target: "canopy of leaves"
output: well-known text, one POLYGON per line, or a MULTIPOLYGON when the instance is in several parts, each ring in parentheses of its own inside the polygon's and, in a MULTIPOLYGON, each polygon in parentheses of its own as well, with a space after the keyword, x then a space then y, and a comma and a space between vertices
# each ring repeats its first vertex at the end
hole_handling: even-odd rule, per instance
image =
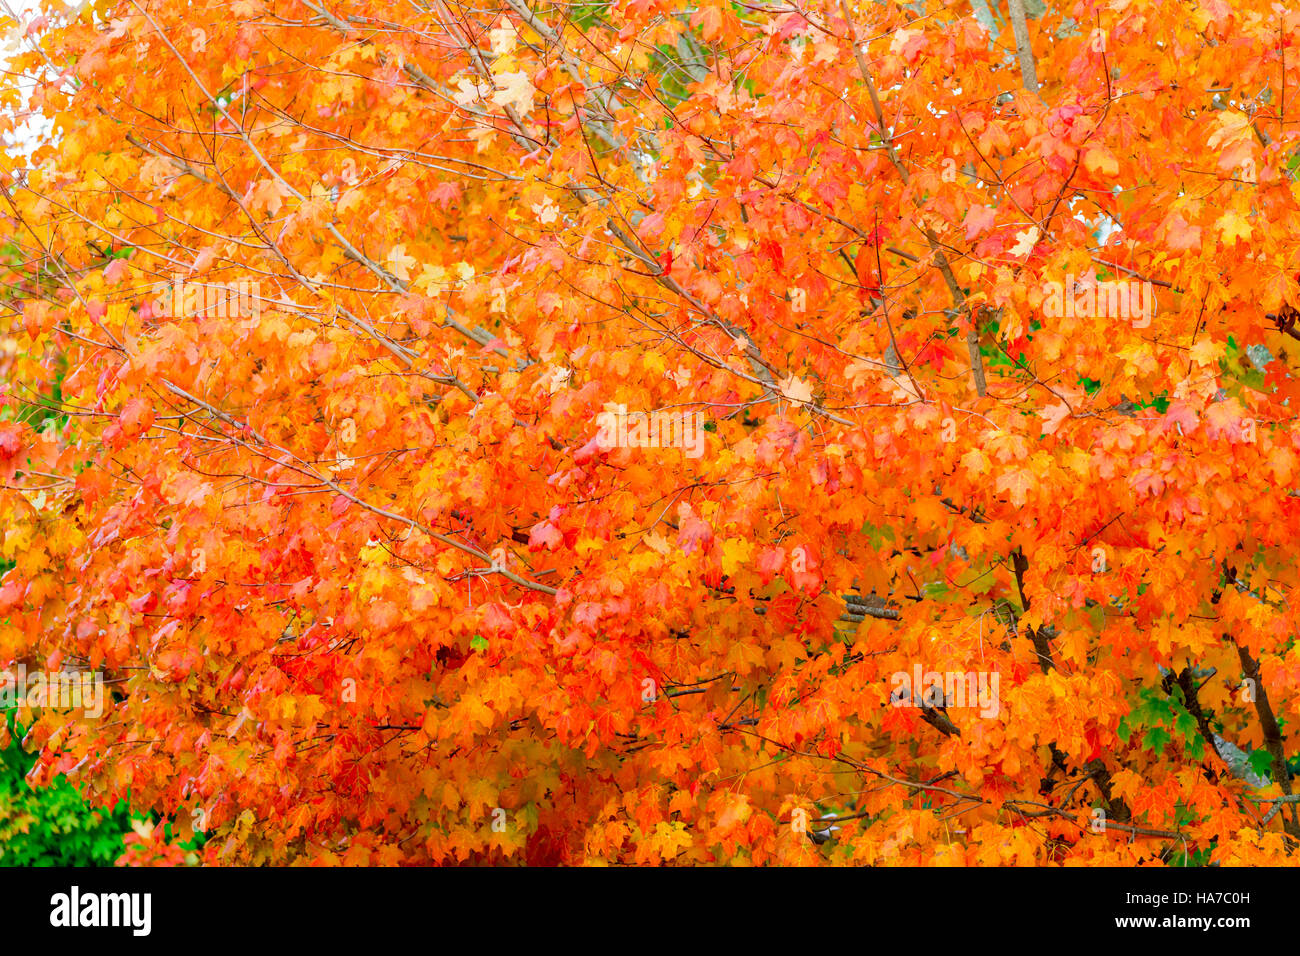
POLYGON ((1300 444, 1295 418, 1300 192, 1295 176, 1300 13, 1268 0, 1066 0, 1025 13, 1022 2, 584 3, 333 0, 103 0, 29 20, 1 93, 0 130, 15 144, 0 166, 0 366, 5 386, 0 455, 0 663, 102 670, 113 691, 103 717, 43 708, 31 731, 37 785, 65 773, 102 801, 124 797, 206 834, 205 863, 1281 863, 1300 839, 1288 763, 1300 750, 1300 650, 1295 646, 1300 444), (897 676, 962 673, 996 693, 983 706, 892 706, 897 676), (679 416, 656 437, 605 427, 620 409, 679 416))

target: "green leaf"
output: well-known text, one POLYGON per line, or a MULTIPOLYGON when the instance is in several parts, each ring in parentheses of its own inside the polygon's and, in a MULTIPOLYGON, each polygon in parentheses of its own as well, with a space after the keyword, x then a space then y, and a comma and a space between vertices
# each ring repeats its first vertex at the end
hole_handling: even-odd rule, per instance
POLYGON ((1163 726, 1154 726, 1149 728, 1144 736, 1143 741, 1144 747, 1156 753, 1161 753, 1172 738, 1168 731, 1163 726))
POLYGON ((1249 756, 1248 761, 1252 771, 1259 776, 1272 780, 1272 776, 1271 772, 1272 762, 1271 754, 1267 750, 1261 749, 1253 751, 1249 756))

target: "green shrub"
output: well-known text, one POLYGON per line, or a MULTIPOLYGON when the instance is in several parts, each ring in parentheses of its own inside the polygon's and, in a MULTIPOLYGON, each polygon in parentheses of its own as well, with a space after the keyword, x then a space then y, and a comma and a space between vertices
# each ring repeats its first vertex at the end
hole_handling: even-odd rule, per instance
POLYGON ((0 752, 0 866, 112 866, 124 850, 124 833, 130 831, 131 814, 125 803, 119 802, 110 813, 90 807, 75 787, 62 776, 49 787, 32 788, 24 778, 35 761, 35 756, 24 752, 21 745, 24 730, 16 725, 16 712, 11 710, 0 717, 8 723, 12 736, 10 745, 0 752))

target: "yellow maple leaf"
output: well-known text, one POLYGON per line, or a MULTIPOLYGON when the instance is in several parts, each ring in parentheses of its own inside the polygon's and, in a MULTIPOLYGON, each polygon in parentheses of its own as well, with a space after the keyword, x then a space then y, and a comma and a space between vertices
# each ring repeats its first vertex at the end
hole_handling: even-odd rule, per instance
POLYGON ((532 109, 535 92, 527 73, 520 71, 494 75, 496 89, 491 99, 494 104, 503 108, 512 107, 522 115, 527 113, 532 109))
POLYGON ((1216 364, 1223 353, 1223 345, 1209 338, 1202 338, 1189 348, 1189 357, 1199 366, 1210 366, 1216 364))
POLYGON ((1033 226, 1029 229, 1015 233, 1017 243, 1007 251, 1014 256, 1028 256, 1035 246, 1041 232, 1037 226, 1033 226))
POLYGON ((784 396, 792 401, 802 404, 810 403, 813 398, 812 387, 792 374, 779 383, 779 389, 784 396))
POLYGON ((391 250, 387 260, 390 270, 395 277, 404 282, 409 281, 410 277, 410 269, 418 265, 418 260, 406 253, 405 244, 397 244, 391 250))
POLYGON ((1008 491, 1011 503, 1017 507, 1022 507, 1028 501, 1028 493, 1037 486, 1037 480, 1032 471, 1026 468, 1009 470, 998 476, 995 487, 999 491, 1008 491))
POLYGON ((1116 176, 1119 171, 1119 164, 1113 153, 1104 146, 1093 146, 1086 151, 1083 161, 1086 170, 1096 175, 1103 176, 1116 176))
POLYGON ((961 456, 961 463, 964 469, 971 475, 983 474, 989 472, 989 460, 982 450, 973 448, 961 456))
POLYGON ((1224 243, 1231 243, 1239 239, 1249 238, 1252 232, 1252 228, 1247 220, 1238 211, 1230 210, 1218 219, 1216 224, 1224 243))
POLYGON ((732 575, 749 564, 754 550, 753 542, 740 538, 730 538, 723 542, 721 561, 722 569, 725 574, 732 575))

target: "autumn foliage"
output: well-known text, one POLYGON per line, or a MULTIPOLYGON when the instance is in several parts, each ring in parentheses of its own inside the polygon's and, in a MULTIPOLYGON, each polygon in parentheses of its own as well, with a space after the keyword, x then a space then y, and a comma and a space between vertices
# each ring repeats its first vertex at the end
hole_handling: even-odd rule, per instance
MULTIPOLYGON (((0 665, 102 670, 112 695, 101 718, 49 707, 34 715, 35 782, 65 773, 106 806, 121 798, 207 835, 206 863, 1278 864, 1300 841, 1289 763, 1300 755, 1300 648, 1296 647, 1300 464, 1293 360, 1300 260, 1300 12, 1263 0, 1004 3, 620 1, 589 3, 326 0, 104 0, 22 21, 0 123, 10 145, 1 173, 0 665), (992 707, 896 693, 899 673, 995 676, 992 707), (643 411, 702 422, 703 454, 644 428, 643 411)), ((180 859, 157 829, 132 850, 136 863, 180 859)))

